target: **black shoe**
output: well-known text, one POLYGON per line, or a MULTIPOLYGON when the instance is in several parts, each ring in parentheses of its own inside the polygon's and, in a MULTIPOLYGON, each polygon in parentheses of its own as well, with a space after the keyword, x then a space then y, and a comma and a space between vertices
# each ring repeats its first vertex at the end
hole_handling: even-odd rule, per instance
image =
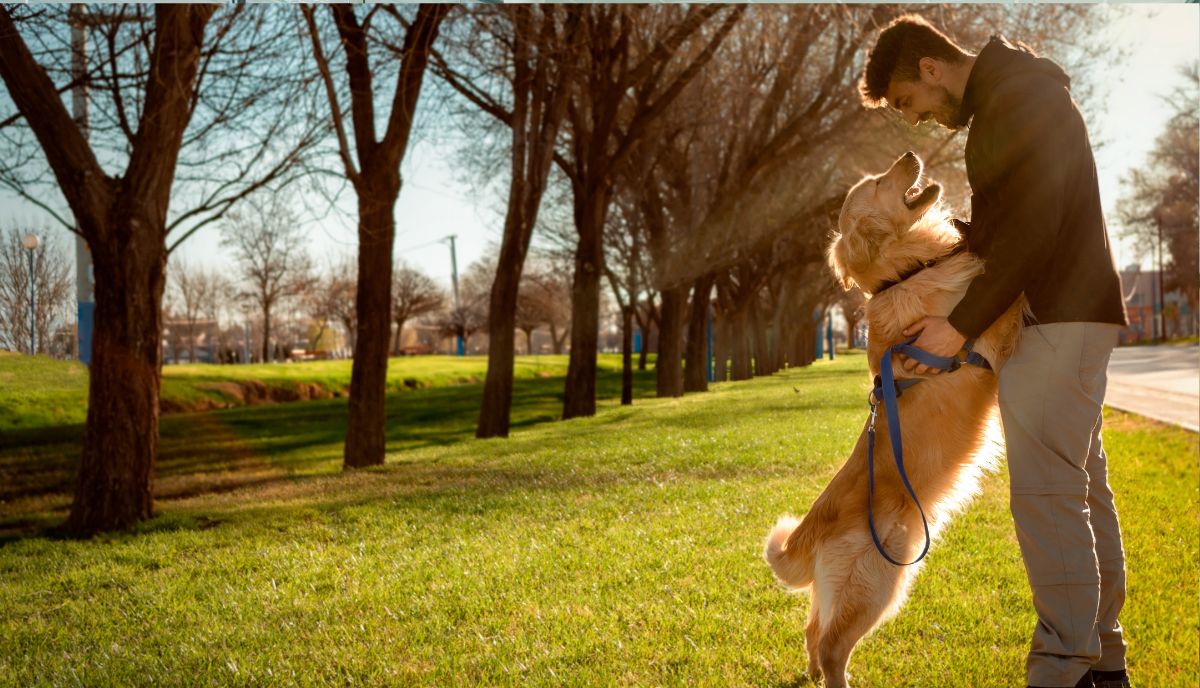
POLYGON ((1125 670, 1113 671, 1105 671, 1091 670, 1090 675, 1091 679, 1095 688, 1132 688, 1125 670))

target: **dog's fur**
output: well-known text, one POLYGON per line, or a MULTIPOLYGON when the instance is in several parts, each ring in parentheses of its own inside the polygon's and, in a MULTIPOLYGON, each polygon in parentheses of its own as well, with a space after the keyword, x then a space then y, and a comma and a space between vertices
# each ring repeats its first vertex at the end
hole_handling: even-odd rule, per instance
MULTIPOLYGON (((940 188, 935 185, 917 191, 922 169, 920 160, 909 152, 882 175, 866 177, 849 191, 839 218, 839 231, 828 251, 830 265, 845 288, 859 287, 867 294, 866 319, 869 326, 868 359, 872 375, 879 373, 880 358, 887 347, 903 339, 902 330, 926 315, 947 316, 963 296, 971 279, 983 271, 982 260, 966 251, 947 257, 962 238, 940 206, 940 188), (943 257, 945 258, 886 289, 910 270, 943 257)), ((875 549, 868 527, 867 443, 865 426, 852 454, 803 519, 781 518, 768 536, 764 555, 779 580, 791 590, 811 590, 811 604, 806 633, 809 676, 831 688, 846 687, 846 668, 855 643, 901 608, 918 567, 890 565, 875 549)), ((935 537, 953 513, 976 493, 981 472, 995 462, 1000 446, 996 411, 997 379, 994 371, 965 365, 954 373, 927 374, 925 381, 905 391, 899 400, 905 468, 935 537)), ((880 539, 892 559, 912 561, 925 543, 920 514, 899 479, 888 437, 888 422, 881 404, 876 426, 874 516, 880 539)), ((1024 301, 1022 297, 976 341, 974 347, 997 371, 1012 352, 1019 332, 1024 301)), ((896 379, 911 377, 896 360, 893 364, 896 379)))

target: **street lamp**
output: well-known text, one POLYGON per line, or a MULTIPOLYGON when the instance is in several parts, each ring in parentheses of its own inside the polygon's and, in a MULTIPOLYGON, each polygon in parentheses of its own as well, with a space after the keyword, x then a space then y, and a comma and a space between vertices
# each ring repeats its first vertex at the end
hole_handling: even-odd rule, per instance
POLYGON ((30 355, 36 354, 36 322, 35 289, 35 274, 34 270, 35 254, 40 242, 38 237, 32 233, 28 233, 23 240, 23 245, 29 254, 30 307, 30 355))
POLYGON ((457 331, 456 342, 456 355, 461 356, 465 355, 464 326, 459 296, 456 249, 456 235, 450 235, 440 240, 444 242, 448 241, 450 247, 452 267, 452 284, 453 288, 455 321, 457 331))

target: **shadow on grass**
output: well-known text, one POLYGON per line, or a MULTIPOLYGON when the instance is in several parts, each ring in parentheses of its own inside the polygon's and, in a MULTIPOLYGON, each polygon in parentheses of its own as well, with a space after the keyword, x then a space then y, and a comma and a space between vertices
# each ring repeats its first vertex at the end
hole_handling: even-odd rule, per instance
MULTIPOLYGON (((348 401, 336 399, 237 408, 228 410, 163 416, 160 425, 159 455, 155 475, 156 500, 165 501, 294 482, 301 476, 340 473, 348 401)), ((82 424, 6 432, 0 440, 0 543, 31 534, 55 535, 53 524, 63 521, 72 494, 85 431, 82 424)), ((482 396, 482 385, 457 385, 407 391, 387 396, 387 451, 392 454, 429 446, 442 446, 473 439, 482 396)), ((560 418, 564 378, 517 380, 514 389, 511 426, 515 431, 560 418)), ((597 399, 612 399, 620 394, 620 374, 602 370, 597 377, 597 399)), ((653 395, 653 371, 635 372, 635 399, 653 395)))

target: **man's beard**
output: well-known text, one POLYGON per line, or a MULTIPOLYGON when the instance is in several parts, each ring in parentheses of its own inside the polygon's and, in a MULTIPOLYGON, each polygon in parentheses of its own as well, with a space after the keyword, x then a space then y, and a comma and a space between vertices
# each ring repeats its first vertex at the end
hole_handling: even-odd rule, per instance
POLYGON ((957 130, 966 126, 967 120, 963 115, 963 111, 961 99, 954 96, 943 86, 941 90, 941 99, 936 109, 938 114, 935 118, 941 126, 951 130, 957 130))

